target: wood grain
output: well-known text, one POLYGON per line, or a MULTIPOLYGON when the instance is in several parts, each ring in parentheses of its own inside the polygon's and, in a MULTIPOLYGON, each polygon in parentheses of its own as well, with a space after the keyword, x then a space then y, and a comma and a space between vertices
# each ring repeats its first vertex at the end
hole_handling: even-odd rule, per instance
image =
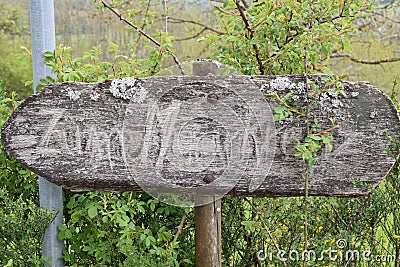
MULTIPOLYGON (((300 106, 304 101, 304 75, 272 76, 208 76, 184 77, 151 77, 143 79, 118 79, 95 84, 70 83, 52 84, 26 100, 8 120, 2 130, 2 142, 8 151, 28 168, 54 183, 72 190, 134 191, 151 190, 155 192, 190 194, 193 190, 202 193, 213 192, 252 196, 294 196, 304 194, 304 183, 301 177, 304 167, 303 161, 294 156, 293 140, 304 138, 304 120, 292 116, 285 120, 273 123, 272 110, 280 104, 274 99, 265 100, 263 94, 275 92, 281 97, 292 91, 292 97, 300 106)), ((368 193, 368 187, 354 184, 352 180, 358 180, 367 185, 374 186, 380 182, 394 163, 394 159, 386 154, 384 147, 390 144, 384 135, 385 131, 399 138, 400 126, 396 109, 388 97, 377 88, 365 82, 343 82, 344 97, 328 89, 320 95, 317 108, 312 109, 310 117, 323 122, 322 129, 329 128, 328 118, 333 118, 340 127, 332 132, 335 138, 332 153, 325 149, 319 155, 320 163, 311 169, 309 195, 356 196, 368 193)), ((309 76, 323 89, 326 82, 323 75, 309 76)))

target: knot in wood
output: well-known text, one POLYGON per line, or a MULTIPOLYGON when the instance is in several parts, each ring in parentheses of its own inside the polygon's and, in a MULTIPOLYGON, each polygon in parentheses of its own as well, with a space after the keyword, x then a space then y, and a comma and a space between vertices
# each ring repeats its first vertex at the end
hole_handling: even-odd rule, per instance
POLYGON ((203 181, 207 184, 209 184, 216 180, 216 177, 210 174, 207 174, 203 179, 203 181))
POLYGON ((211 93, 207 95, 207 101, 212 104, 217 104, 219 99, 218 95, 214 93, 211 93))

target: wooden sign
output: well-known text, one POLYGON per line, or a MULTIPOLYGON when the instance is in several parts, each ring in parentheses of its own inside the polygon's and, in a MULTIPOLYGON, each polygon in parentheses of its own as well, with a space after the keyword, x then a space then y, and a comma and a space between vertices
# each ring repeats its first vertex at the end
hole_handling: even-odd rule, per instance
MULTIPOLYGON (((271 99, 266 100, 263 93, 275 93, 281 97, 292 91, 292 99, 301 103, 304 99, 304 75, 283 76, 223 76, 151 77, 142 79, 126 78, 92 84, 74 83, 51 84, 26 100, 9 119, 2 129, 2 141, 7 150, 28 168, 54 183, 72 190, 135 191, 145 191, 152 194, 163 193, 263 196, 295 196, 304 194, 304 182, 300 175, 304 172, 304 162, 294 155, 293 141, 304 139, 305 131, 304 119, 293 116, 277 122, 273 122, 273 109, 281 105, 277 100, 271 99)), ((359 181, 366 185, 375 186, 382 180, 394 163, 394 159, 388 156, 384 148, 390 144, 383 132, 399 137, 400 127, 397 111, 388 97, 375 87, 367 83, 342 82, 345 96, 325 88, 309 117, 322 122, 322 129, 328 127, 328 118, 333 118, 340 127, 332 132, 334 136, 333 151, 323 150, 319 155, 320 162, 310 169, 309 195, 344 196, 356 196, 366 194, 369 189, 352 181, 359 181)), ((312 75, 308 77, 323 89, 325 83, 324 76, 312 75)))

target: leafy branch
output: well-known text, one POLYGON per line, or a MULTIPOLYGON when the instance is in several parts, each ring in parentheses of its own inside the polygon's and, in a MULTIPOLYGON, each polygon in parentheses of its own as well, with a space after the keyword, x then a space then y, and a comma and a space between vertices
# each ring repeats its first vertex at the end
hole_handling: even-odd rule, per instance
POLYGON ((284 107, 277 107, 274 109, 275 113, 274 119, 275 121, 279 120, 284 119, 293 113, 294 113, 300 116, 305 116, 305 113, 287 103, 287 98, 293 95, 290 93, 288 94, 282 98, 274 91, 274 92, 266 94, 264 94, 264 96, 270 98, 270 97, 275 99, 284 107))
MULTIPOLYGON (((157 46, 161 48, 162 48, 162 44, 153 37, 147 33, 142 29, 138 26, 124 17, 121 13, 110 5, 110 4, 103 0, 99 0, 101 4, 115 15, 122 21, 134 29, 157 46)), ((177 56, 167 47, 164 50, 170 54, 174 61, 178 66, 180 70, 182 75, 186 75, 184 68, 182 64, 179 60, 177 56)))
MULTIPOLYGON (((251 41, 254 39, 254 32, 246 15, 244 9, 245 8, 240 5, 241 1, 239 0, 235 0, 235 2, 236 6, 245 25, 245 27, 248 32, 247 38, 251 41)), ((252 46, 255 53, 255 56, 257 61, 260 74, 264 74, 264 66, 263 62, 261 58, 260 52, 257 44, 253 42, 252 46)))
POLYGON ((178 238, 182 232, 184 225, 185 222, 187 217, 187 213, 186 212, 182 215, 181 220, 177 228, 177 230, 173 238, 173 243, 177 242, 178 238))

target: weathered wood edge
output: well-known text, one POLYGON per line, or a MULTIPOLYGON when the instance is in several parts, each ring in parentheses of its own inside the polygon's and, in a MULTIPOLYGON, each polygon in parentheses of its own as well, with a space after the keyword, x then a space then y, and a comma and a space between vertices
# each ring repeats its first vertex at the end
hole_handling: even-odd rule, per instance
MULTIPOLYGON (((400 154, 394 158, 391 154, 391 164, 387 166, 387 170, 384 170, 380 180, 375 183, 369 184, 365 186, 359 186, 360 191, 346 192, 346 194, 338 193, 332 193, 320 194, 309 190, 309 195, 314 196, 341 197, 357 197, 366 195, 370 194, 372 190, 376 189, 388 174, 389 174, 396 162, 400 160, 400 154)), ((400 138, 400 132, 399 128, 400 124, 400 117, 398 111, 390 97, 380 89, 376 86, 372 84, 368 81, 357 81, 353 82, 344 80, 339 81, 343 83, 343 87, 351 87, 357 85, 364 86, 370 90, 372 90, 378 94, 385 99, 389 107, 388 114, 394 114, 397 122, 397 131, 393 132, 388 136, 394 136, 399 142, 400 138)), ((256 84, 258 79, 276 79, 284 77, 294 78, 300 81, 305 82, 305 75, 301 74, 291 74, 289 75, 254 75, 250 77, 256 84)), ((333 77, 325 74, 314 74, 312 75, 308 75, 308 79, 318 82, 320 82, 325 78, 333 77)), ((258 84, 262 92, 266 93, 262 84, 258 84)), ((288 195, 280 195, 274 194, 273 197, 283 197, 288 195)), ((301 193, 299 194, 294 194, 289 196, 301 196, 305 193, 301 193)), ((388 142, 389 147, 392 144, 388 142)), ((382 150, 385 148, 383 146, 382 150)))
MULTIPOLYGON (((389 112, 397 115, 397 123, 399 119, 398 116, 397 111, 389 97, 376 87, 366 82, 343 82, 344 84, 349 86, 357 84, 366 86, 371 89, 375 91, 388 101, 390 108, 389 112)), ((259 79, 269 79, 279 77, 285 77, 294 78, 299 80, 304 79, 304 75, 288 75, 284 76, 243 76, 243 78, 250 78, 256 82, 258 78, 259 79)), ((302 195, 302 192, 296 192, 288 194, 278 194, 275 192, 265 192, 265 191, 261 193, 262 196, 291 196, 302 195)), ((7 128, 9 122, 12 121, 16 113, 15 113, 10 116, 9 120, 5 123, 2 129, 2 141, 7 150, 10 150, 8 145, 3 142, 6 138, 4 133, 4 129, 7 128)), ((345 196, 358 196, 366 194, 370 191, 366 189, 362 191, 347 192, 345 196)), ((31 102, 35 100, 35 97, 39 97, 41 95, 41 91, 30 98, 23 102, 19 108, 23 108, 31 102)), ((27 166, 23 160, 20 160, 25 167, 30 168, 35 172, 50 180, 54 180, 46 174, 41 172, 42 171, 32 169, 32 166, 27 166)), ((247 195, 260 196, 260 193, 256 191, 254 194, 246 194, 246 192, 238 192, 235 188, 229 193, 232 194, 247 195)), ((343 196, 341 193, 333 193, 321 194, 328 196, 343 196)), ((60 83, 63 84, 74 84, 78 85, 82 84, 91 85, 95 86, 97 84, 87 83, 60 83)), ((393 158, 393 162, 390 167, 384 170, 385 177, 395 162, 393 158)), ((316 76, 310 76, 310 78, 318 78, 322 77, 318 75, 316 76)), ((309 195, 322 195, 320 194, 315 194, 312 190, 309 195)), ((376 187, 379 183, 378 181, 371 186, 376 187)), ((15 154, 11 150, 11 154, 15 157, 15 154)), ((146 81, 146 78, 142 79, 146 81)), ((396 137, 398 138, 398 134, 396 137)))

